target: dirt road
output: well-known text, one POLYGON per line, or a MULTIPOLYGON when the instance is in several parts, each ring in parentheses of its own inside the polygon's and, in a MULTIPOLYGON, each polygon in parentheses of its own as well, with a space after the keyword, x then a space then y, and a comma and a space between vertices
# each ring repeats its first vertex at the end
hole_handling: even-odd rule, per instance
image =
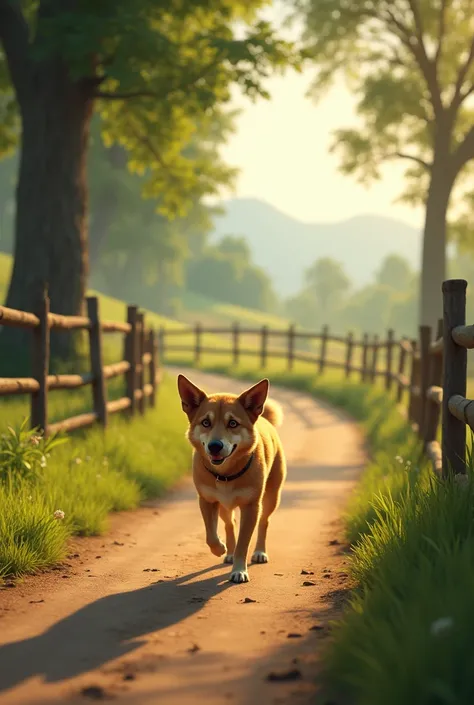
MULTIPOLYGON (((286 416, 281 432, 290 467, 281 505, 268 529, 270 563, 250 567, 250 584, 236 585, 226 582, 230 570, 208 552, 195 493, 190 481, 184 481, 165 501, 157 502, 134 513, 115 516, 108 536, 74 541, 66 566, 0 592, 0 704, 22 703, 84 702, 112 697, 134 705, 163 703, 167 705, 224 704, 325 703, 317 694, 318 653, 327 635, 327 620, 337 613, 341 594, 347 586, 346 559, 336 539, 340 538, 338 519, 344 501, 364 462, 363 442, 356 426, 338 413, 300 393, 274 389, 272 395, 283 404, 286 416), (268 674, 293 671, 290 681, 268 681, 268 674)), ((240 391, 243 384, 190 370, 189 376, 208 391, 240 391)))

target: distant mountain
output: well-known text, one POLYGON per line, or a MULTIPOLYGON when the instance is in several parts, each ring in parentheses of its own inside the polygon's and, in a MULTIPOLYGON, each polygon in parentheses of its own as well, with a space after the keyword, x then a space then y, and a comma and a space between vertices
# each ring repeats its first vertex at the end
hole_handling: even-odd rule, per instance
POLYGON ((230 199, 223 203, 227 213, 215 220, 215 239, 227 234, 244 235, 251 246, 255 262, 265 268, 274 281, 279 292, 284 295, 294 294, 300 287, 304 270, 315 260, 324 256, 329 256, 341 261, 354 284, 360 286, 371 281, 375 271, 386 256, 393 253, 404 256, 414 268, 419 268, 421 259, 421 233, 414 228, 400 221, 375 215, 365 215, 334 223, 304 223, 289 216, 259 199, 230 199))

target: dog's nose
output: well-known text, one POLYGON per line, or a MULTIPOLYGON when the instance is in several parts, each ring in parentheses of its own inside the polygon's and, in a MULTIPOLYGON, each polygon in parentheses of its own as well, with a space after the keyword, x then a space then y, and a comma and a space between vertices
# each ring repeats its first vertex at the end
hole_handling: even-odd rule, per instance
POLYGON ((219 440, 214 440, 209 443, 208 444, 208 450, 211 455, 218 455, 222 450, 224 446, 224 444, 219 440))

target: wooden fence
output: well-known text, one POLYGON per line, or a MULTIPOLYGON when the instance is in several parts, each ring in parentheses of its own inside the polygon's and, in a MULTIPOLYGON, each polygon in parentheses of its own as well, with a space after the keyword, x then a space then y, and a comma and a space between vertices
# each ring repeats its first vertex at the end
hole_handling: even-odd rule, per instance
POLYGON ((204 328, 201 324, 181 329, 161 329, 159 334, 161 355, 164 361, 166 352, 192 352, 195 364, 199 364, 203 354, 231 354, 233 364, 238 365, 242 356, 258 357, 261 369, 265 369, 269 358, 278 358, 286 360, 288 370, 292 370, 296 361, 310 363, 319 375, 327 368, 342 369, 347 379, 357 373, 361 382, 373 382, 382 379, 387 392, 394 393, 398 403, 406 402, 407 418, 423 443, 423 448, 437 474, 446 476, 449 472, 464 473, 466 454, 466 423, 474 430, 474 400, 466 399, 467 371, 467 348, 474 348, 474 326, 465 326, 466 296, 467 281, 461 280, 447 280, 443 284, 444 318, 439 320, 436 333, 428 326, 420 326, 418 339, 396 339, 393 331, 389 330, 385 340, 365 334, 359 341, 350 333, 345 336, 332 335, 326 325, 320 333, 297 331, 292 324, 285 330, 272 330, 265 326, 258 328, 242 328, 236 322, 231 328, 204 328), (231 348, 202 346, 202 338, 207 334, 231 337, 231 348), (328 353, 328 343, 338 343, 344 345, 344 353, 339 360, 331 359, 328 353), (320 345, 317 353, 297 351, 295 343, 302 340, 320 345), (260 342, 253 347, 242 345, 242 339, 248 335, 260 342), (173 343, 172 338, 193 337, 189 343, 173 343), (270 349, 269 344, 272 338, 279 342, 278 349, 270 349), (442 444, 438 442, 439 426, 442 418, 442 444), (360 364, 354 364, 355 351, 360 351, 360 364))
POLYGON ((97 422, 106 428, 109 414, 126 411, 129 415, 144 414, 147 406, 154 408, 160 377, 156 331, 145 327, 144 314, 135 306, 128 306, 126 322, 100 320, 98 297, 87 297, 87 316, 63 316, 49 312, 49 297, 43 295, 36 314, 0 307, 0 325, 32 329, 32 378, 0 378, 0 397, 27 393, 31 395, 31 427, 40 429, 47 435, 57 432, 67 432, 91 425, 97 422), (50 330, 70 331, 87 329, 89 340, 90 373, 49 375, 50 351, 50 330), (48 423, 48 394, 50 390, 72 390, 92 384, 93 411, 74 416, 52 424, 48 423), (107 366, 103 364, 102 333, 121 333, 125 335, 124 360, 107 366), (106 381, 121 376, 125 377, 126 396, 108 402, 106 381))

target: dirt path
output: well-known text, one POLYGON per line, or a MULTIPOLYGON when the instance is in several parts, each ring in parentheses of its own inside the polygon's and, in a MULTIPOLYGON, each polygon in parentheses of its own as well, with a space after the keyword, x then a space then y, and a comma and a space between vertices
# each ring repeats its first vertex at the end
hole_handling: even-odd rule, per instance
MULTIPOLYGON (((337 612, 341 594, 347 586, 344 555, 336 542, 339 535, 338 522, 341 506, 364 462, 363 442, 356 426, 335 411, 301 393, 275 389, 273 395, 284 405, 286 420, 281 432, 290 466, 281 506, 275 515, 269 529, 270 564, 250 567, 250 584, 234 585, 225 581, 230 570, 208 552, 194 490, 187 479, 167 499, 133 513, 115 516, 108 536, 75 541, 67 564, 59 570, 30 579, 14 588, 0 590, 0 703, 82 702, 116 696, 121 702, 139 705, 162 703, 169 705, 219 704, 323 703, 317 692, 318 651, 327 634, 326 621, 337 612), (295 670, 293 681, 268 682, 268 673, 295 670)), ((190 370, 189 376, 208 391, 240 391, 243 384, 190 370)))

